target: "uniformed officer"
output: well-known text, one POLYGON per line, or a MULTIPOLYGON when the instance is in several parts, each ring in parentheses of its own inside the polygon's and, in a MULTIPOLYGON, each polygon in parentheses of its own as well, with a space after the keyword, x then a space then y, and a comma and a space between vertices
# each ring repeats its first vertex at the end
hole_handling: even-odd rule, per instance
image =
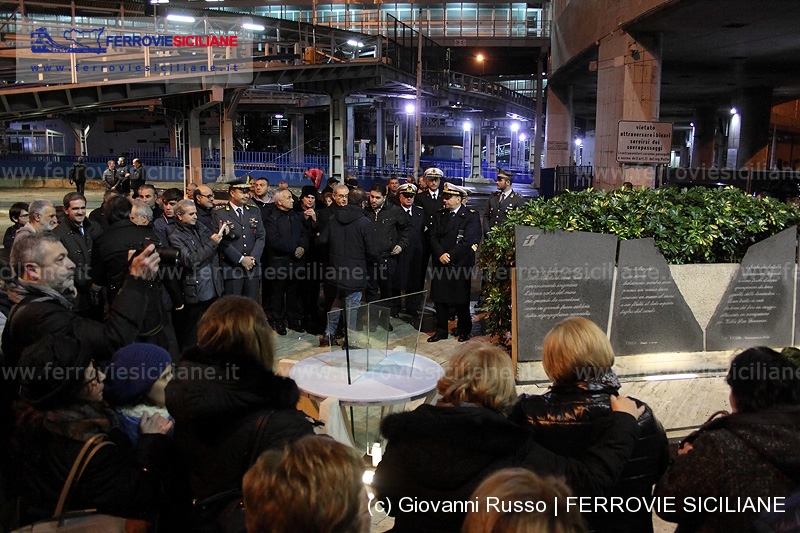
MULTIPOLYGON (((423 208, 415 204, 415 200, 418 190, 415 184, 405 183, 399 186, 397 195, 401 208, 407 213, 411 220, 411 226, 409 244, 398 256, 397 274, 394 278, 395 284, 394 294, 399 295, 403 293, 409 294, 418 292, 423 290, 425 281, 426 258, 424 254, 425 250, 424 244, 427 240, 427 228, 425 224, 426 218, 423 208)), ((421 297, 405 298, 405 312, 415 318, 421 313, 423 301, 421 297)), ((400 306, 400 301, 397 299, 396 305, 400 306)))
POLYGON ((219 227, 220 222, 228 224, 230 231, 220 245, 222 269, 225 294, 245 296, 257 301, 258 297, 261 268, 259 263, 265 243, 265 232, 259 208, 248 202, 250 198, 250 185, 245 179, 230 183, 228 190, 230 197, 229 203, 216 207, 212 218, 214 227, 219 227))
MULTIPOLYGON (((510 211, 519 207, 525 204, 527 200, 521 195, 515 192, 512 188, 514 173, 510 171, 498 168, 496 183, 497 189, 489 198, 486 209, 482 215, 483 233, 487 238, 491 229, 505 221, 510 211)), ((476 313, 485 307, 484 291, 485 285, 482 279, 481 288, 481 292, 476 307, 476 313)))
POLYGON ((522 195, 515 193, 512 187, 514 173, 503 169, 498 169, 496 184, 498 190, 491 195, 488 201, 486 210, 483 215, 483 231, 486 236, 491 229, 505 221, 509 211, 518 208, 525 204, 527 200, 522 195))
POLYGON ((448 319, 453 309, 458 319, 457 325, 458 341, 463 342, 470 338, 472 325, 469 306, 471 285, 472 268, 475 264, 475 253, 481 238, 481 226, 479 213, 461 204, 463 198, 467 197, 467 189, 446 182, 442 192, 444 203, 444 209, 438 211, 434 217, 430 238, 430 243, 433 269, 432 273, 431 290, 436 309, 436 332, 427 342, 435 342, 448 338, 448 319))

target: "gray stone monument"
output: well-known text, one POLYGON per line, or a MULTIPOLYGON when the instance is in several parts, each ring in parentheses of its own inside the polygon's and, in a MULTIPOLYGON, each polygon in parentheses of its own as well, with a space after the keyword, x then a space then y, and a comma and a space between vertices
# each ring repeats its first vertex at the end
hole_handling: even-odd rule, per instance
POLYGON ((518 226, 515 233, 516 243, 516 308, 512 313, 517 319, 517 345, 518 361, 540 361, 544 336, 557 323, 571 316, 583 316, 593 321, 605 331, 609 319, 617 241, 617 236, 585 232, 546 231, 536 228, 518 226))
POLYGON ((793 227, 752 246, 748 250, 736 275, 726 291, 709 324, 706 335, 706 349, 710 351, 744 348, 762 345, 780 347, 789 345, 792 341, 793 302, 795 291, 796 228, 793 227))
POLYGON ((654 238, 621 241, 620 246, 611 329, 611 341, 615 354, 620 355, 666 352, 703 351, 703 332, 692 311, 687 304, 673 279, 667 262, 655 245, 654 238))

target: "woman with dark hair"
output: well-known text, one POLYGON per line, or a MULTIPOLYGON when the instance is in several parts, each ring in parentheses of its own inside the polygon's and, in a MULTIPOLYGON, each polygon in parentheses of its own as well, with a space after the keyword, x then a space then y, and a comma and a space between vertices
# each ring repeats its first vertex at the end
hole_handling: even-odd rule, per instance
POLYGON ((273 332, 261 307, 252 299, 236 296, 224 296, 213 303, 199 320, 197 346, 186 351, 166 389, 166 407, 175 420, 175 440, 188 468, 193 497, 201 500, 228 491, 241 490, 242 477, 249 467, 248 458, 268 449, 279 449, 288 443, 313 433, 312 423, 295 407, 299 399, 299 389, 293 380, 274 374, 273 332))
POLYGON ((113 444, 100 447, 70 491, 67 510, 97 509, 99 513, 134 519, 154 520, 162 502, 161 475, 167 466, 168 439, 165 435, 172 426, 171 422, 157 414, 143 416, 139 426, 140 438, 135 448, 120 428, 114 412, 108 409, 103 400, 105 374, 80 350, 78 342, 72 339, 49 336, 24 351, 18 365, 21 370, 21 399, 15 404, 16 418, 15 442, 21 469, 20 523, 28 523, 52 517, 69 472, 85 444, 96 436, 113 444))
POLYGON ((613 412, 604 436, 580 458, 563 457, 540 446, 532 441, 526 429, 508 420, 505 415, 516 399, 514 372, 511 360, 502 348, 487 343, 469 342, 459 346, 445 366, 444 375, 436 385, 442 400, 436 405, 423 404, 413 411, 388 416, 381 425, 381 432, 388 440, 386 452, 376 471, 372 485, 380 502, 395 519, 394 532, 415 532, 421 531, 458 532, 466 515, 467 508, 448 509, 449 503, 470 501, 472 493, 485 477, 503 468, 522 466, 541 475, 563 476, 577 496, 599 495, 612 485, 627 461, 638 433, 636 418, 642 412, 629 398, 612 399, 613 412), (416 508, 407 504, 423 500, 426 505, 416 508))
POLYGON ((657 512, 662 519, 679 524, 675 532, 726 532, 749 531, 758 514, 758 501, 772 501, 777 497, 788 497, 795 493, 800 483, 800 370, 782 355, 767 347, 756 347, 743 351, 732 360, 726 379, 730 389, 731 414, 710 420, 682 442, 676 459, 656 487, 654 495, 660 498, 671 497, 675 500, 674 512, 657 512), (755 507, 745 505, 747 501, 756 502, 755 507))
MULTIPOLYGON (((534 440, 549 450, 571 457, 580 457, 593 445, 606 429, 612 415, 611 398, 617 395, 621 385, 613 369, 614 353, 606 334, 590 320, 580 317, 570 317, 556 325, 544 338, 542 358, 543 369, 553 383, 549 391, 541 395, 523 395, 512 410, 511 418, 529 428, 534 440)), ((646 410, 638 420, 640 432, 632 455, 614 486, 607 492, 606 496, 643 499, 651 496, 653 487, 668 466, 669 457, 666 433, 648 405, 633 399, 646 410)), ((615 533, 645 533, 653 531, 652 514, 643 507, 637 512, 587 513, 584 517, 593 531, 615 533)))

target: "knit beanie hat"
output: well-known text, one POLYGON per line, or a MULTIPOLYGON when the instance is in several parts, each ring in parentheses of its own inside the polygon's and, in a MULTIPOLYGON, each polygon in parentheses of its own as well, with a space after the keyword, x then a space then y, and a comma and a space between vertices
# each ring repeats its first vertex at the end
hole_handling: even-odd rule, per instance
POLYGON ((55 409, 68 406, 76 399, 85 379, 85 369, 90 361, 90 357, 81 351, 79 342, 75 339, 66 337, 58 338, 52 335, 48 335, 24 350, 17 365, 20 370, 18 375, 21 388, 20 393, 21 398, 40 410, 55 409))
POLYGON ((162 374, 172 363, 169 353, 163 348, 154 344, 140 343, 133 343, 118 350, 114 355, 111 362, 107 368, 104 395, 105 399, 111 403, 123 405, 135 399, 140 395, 149 391, 162 374))
POLYGON ((303 186, 301 189, 301 193, 300 198, 303 198, 309 195, 311 195, 316 197, 317 192, 318 192, 316 188, 312 186, 303 186))

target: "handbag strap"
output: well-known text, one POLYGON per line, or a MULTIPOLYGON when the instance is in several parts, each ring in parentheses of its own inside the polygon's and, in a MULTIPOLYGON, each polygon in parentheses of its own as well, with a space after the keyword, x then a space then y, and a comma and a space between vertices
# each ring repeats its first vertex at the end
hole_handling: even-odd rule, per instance
POLYGON ((249 448, 250 452, 249 461, 245 469, 246 470, 255 463, 259 455, 259 450, 258 445, 261 441, 268 422, 271 416, 274 411, 270 411, 260 416, 250 436, 249 448))
POLYGON ((99 434, 86 441, 78 455, 73 465, 62 489, 54 514, 54 518, 58 518, 62 515, 69 493, 73 485, 80 478, 89 462, 99 449, 104 446, 112 444, 112 442, 103 442, 104 434, 99 434))

